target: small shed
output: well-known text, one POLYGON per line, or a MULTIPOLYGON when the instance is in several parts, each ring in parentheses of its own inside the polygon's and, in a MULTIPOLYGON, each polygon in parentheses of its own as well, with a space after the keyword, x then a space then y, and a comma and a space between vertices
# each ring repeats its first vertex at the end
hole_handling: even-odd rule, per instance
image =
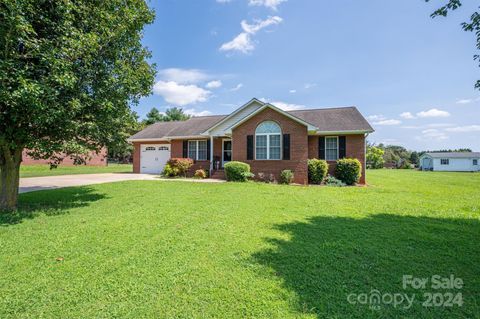
POLYGON ((426 153, 421 156, 419 162, 422 170, 439 171, 464 171, 469 172, 476 171, 480 171, 480 152, 432 152, 430 153, 426 153))

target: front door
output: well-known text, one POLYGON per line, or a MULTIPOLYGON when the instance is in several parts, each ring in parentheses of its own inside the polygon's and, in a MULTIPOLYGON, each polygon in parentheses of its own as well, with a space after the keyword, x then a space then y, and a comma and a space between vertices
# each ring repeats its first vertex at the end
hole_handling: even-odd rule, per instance
POLYGON ((227 163, 231 161, 232 157, 232 143, 231 139, 223 139, 222 144, 222 167, 227 163))

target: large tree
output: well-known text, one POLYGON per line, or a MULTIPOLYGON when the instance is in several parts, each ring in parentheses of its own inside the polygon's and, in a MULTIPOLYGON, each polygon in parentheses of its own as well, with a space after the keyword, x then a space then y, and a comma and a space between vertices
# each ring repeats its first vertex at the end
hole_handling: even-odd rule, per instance
POLYGON ((0 210, 10 210, 16 208, 18 193, 19 171, 23 149, 30 149, 33 156, 41 158, 53 158, 55 162, 60 161, 62 156, 79 156, 115 141, 132 115, 130 107, 138 102, 139 98, 150 93, 154 78, 154 68, 147 61, 151 54, 141 44, 142 31, 145 25, 153 22, 154 13, 143 0, 3 0, 0 3, 0 210))
MULTIPOLYGON (((477 50, 480 50, 480 12, 473 12, 470 17, 470 20, 461 24, 463 31, 474 32, 476 37, 476 44, 477 50)), ((446 17, 450 11, 454 11, 461 7, 462 4, 460 0, 449 0, 446 4, 433 12, 430 17, 434 18, 440 16, 446 17)), ((474 60, 478 61, 480 67, 480 57, 479 53, 474 55, 474 60)), ((476 89, 480 89, 480 80, 477 80, 475 87, 476 89)), ((425 0, 426 2, 430 2, 430 0, 425 0)))

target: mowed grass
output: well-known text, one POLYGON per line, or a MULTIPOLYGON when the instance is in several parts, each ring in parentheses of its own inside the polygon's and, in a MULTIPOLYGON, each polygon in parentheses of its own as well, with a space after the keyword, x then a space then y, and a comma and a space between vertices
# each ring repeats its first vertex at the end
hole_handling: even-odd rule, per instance
POLYGON ((235 183, 213 184, 181 182, 133 181, 22 194, 20 198, 21 210, 16 216, 2 218, 0 232, 0 318, 340 318, 474 318, 480 315, 480 174, 421 172, 401 170, 368 171, 369 187, 336 188, 285 186, 254 183, 240 184, 235 183), (410 309, 385 303, 375 310, 364 304, 351 304, 346 300, 349 294, 371 293, 372 288, 384 293, 415 293, 415 301, 410 309), (429 278, 436 274, 447 278, 451 274, 464 280, 462 289, 447 290, 420 289, 402 289, 402 275, 429 278), (461 292, 465 303, 460 307, 423 307, 424 292, 461 292))
POLYGON ((67 166, 61 165, 56 168, 51 169, 49 165, 39 164, 37 165, 21 165, 20 172, 20 177, 23 178, 29 177, 52 176, 59 175, 82 174, 109 173, 128 173, 132 172, 132 164, 110 164, 107 166, 88 166, 84 165, 72 166, 67 166))

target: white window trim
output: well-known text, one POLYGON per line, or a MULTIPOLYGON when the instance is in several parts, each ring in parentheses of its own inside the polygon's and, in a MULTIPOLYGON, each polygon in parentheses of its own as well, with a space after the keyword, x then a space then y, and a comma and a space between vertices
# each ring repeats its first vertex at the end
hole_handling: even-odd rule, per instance
POLYGON ((282 148, 283 149, 282 133, 256 133, 255 136, 255 160, 264 160, 275 161, 282 160, 283 156, 282 148), (271 159, 270 156, 270 136, 279 136, 280 142, 280 158, 278 159, 271 159), (265 159, 257 159, 257 136, 267 136, 266 143, 267 141, 266 149, 267 147, 267 158, 265 159))
POLYGON ((325 142, 324 157, 326 161, 337 161, 339 158, 339 137, 337 136, 325 136, 324 138, 325 142), (327 155, 326 157, 327 151, 327 138, 336 138, 336 143, 337 147, 336 148, 337 150, 336 159, 334 160, 327 159, 327 155))
POLYGON ((478 164, 478 159, 473 159, 472 161, 472 165, 477 166, 478 164))
POLYGON ((208 159, 208 142, 205 140, 188 140, 187 143, 187 154, 189 157, 190 153, 190 142, 195 142, 195 148, 196 152, 195 153, 195 158, 192 160, 199 161, 207 161, 208 159), (200 159, 198 158, 199 150, 199 142, 205 142, 207 146, 207 151, 205 159, 200 159))

